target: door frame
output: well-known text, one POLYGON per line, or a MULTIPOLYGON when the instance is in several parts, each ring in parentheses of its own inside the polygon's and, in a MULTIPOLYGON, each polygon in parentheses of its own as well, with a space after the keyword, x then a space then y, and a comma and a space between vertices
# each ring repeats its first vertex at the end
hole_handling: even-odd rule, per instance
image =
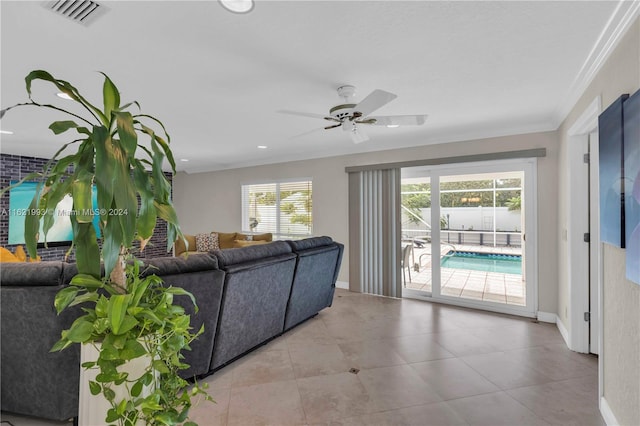
MULTIPOLYGON (((432 289, 431 293, 412 291, 403 288, 403 297, 415 298, 466 307, 508 314, 535 318, 538 310, 538 281, 537 204, 537 158, 522 158, 516 159, 484 161, 464 163, 455 163, 425 167, 425 176, 429 175, 431 186, 431 223, 439 224, 440 218, 440 203, 433 204, 433 199, 440 200, 439 191, 440 177, 445 176, 488 173, 521 170, 524 174, 524 180, 523 193, 526 236, 524 251, 526 255, 525 268, 527 305, 524 307, 484 301, 479 302, 459 297, 444 296, 439 293, 440 288, 434 284, 440 281, 440 264, 432 260, 432 289)), ((432 226, 431 232, 432 242, 432 255, 439 252, 439 248, 440 226, 432 226)))
MULTIPOLYGON (((582 236, 589 226, 589 210, 589 182, 585 179, 576 178, 587 170, 583 158, 584 153, 588 153, 590 134, 598 130, 598 117, 602 109, 600 96, 597 96, 584 111, 568 131, 567 155, 565 162, 567 173, 568 195, 565 200, 567 216, 567 256, 568 272, 566 277, 569 294, 568 318, 569 326, 567 331, 566 342, 570 350, 589 354, 590 323, 584 320, 584 312, 589 312, 589 286, 583 283, 588 282, 590 273, 589 262, 589 246, 584 243, 582 236)), ((598 302, 599 312, 602 312, 602 276, 599 227, 599 220, 591 223, 596 225, 596 229, 590 229, 590 245, 596 245, 597 259, 591 259, 591 266, 598 270, 593 275, 598 276, 598 302)), ((599 347, 598 352, 602 354, 602 323, 600 315, 591 319, 591 325, 597 328, 599 336, 599 347)), ((598 162, 598 150, 591 143, 590 163, 594 164, 598 162)), ((591 184, 591 197, 597 197, 598 185, 591 184)), ((598 218, 598 209, 590 213, 598 218)), ((592 184, 598 180, 591 179, 592 184)))

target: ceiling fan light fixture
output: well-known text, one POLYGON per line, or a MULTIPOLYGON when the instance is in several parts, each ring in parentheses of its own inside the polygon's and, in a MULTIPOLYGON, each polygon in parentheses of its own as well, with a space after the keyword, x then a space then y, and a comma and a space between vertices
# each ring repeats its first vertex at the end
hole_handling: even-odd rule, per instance
POLYGON ((219 3, 226 9, 231 12, 240 14, 244 14, 248 13, 252 11, 255 5, 253 0, 219 0, 219 3))

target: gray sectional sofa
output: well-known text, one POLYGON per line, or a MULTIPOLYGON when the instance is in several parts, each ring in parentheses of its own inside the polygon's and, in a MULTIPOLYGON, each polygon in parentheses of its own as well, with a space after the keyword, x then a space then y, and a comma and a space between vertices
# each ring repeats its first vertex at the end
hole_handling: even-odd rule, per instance
MULTIPOLYGON (((147 272, 161 276, 166 284, 185 288, 196 296, 199 310, 196 314, 187 298, 175 298, 192 316, 192 327, 197 330, 204 323, 205 331, 184 355, 190 368, 184 371, 184 378, 201 378, 212 373, 257 347, 276 337, 331 305, 344 247, 327 236, 295 241, 277 241, 273 243, 192 255, 186 258, 172 257, 153 259, 146 263, 151 267, 147 272)), ((45 262, 37 264, 3 264, 0 269, 1 407, 4 411, 63 421, 78 415, 79 349, 77 345, 58 353, 50 353, 49 349, 58 339, 62 330, 68 328, 77 313, 71 310, 57 316, 53 306, 54 294, 66 285, 75 273, 75 265, 59 262, 45 262)))

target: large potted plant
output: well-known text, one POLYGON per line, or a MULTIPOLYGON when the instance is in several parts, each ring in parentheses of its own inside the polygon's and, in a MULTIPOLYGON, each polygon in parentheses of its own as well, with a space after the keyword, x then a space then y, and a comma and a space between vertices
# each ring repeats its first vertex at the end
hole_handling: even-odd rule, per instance
POLYGON ((31 174, 18 183, 35 180, 40 183, 26 215, 25 238, 28 254, 35 259, 39 232, 46 234, 54 224, 57 204, 67 195, 72 195, 73 207, 70 215, 77 272, 69 284, 56 295, 55 308, 59 312, 70 306, 80 305, 82 313, 62 335, 51 351, 63 350, 76 342, 96 349, 95 358, 83 363, 82 368, 96 370, 94 379, 85 384, 93 395, 102 395, 109 405, 102 417, 105 422, 132 425, 138 423, 169 425, 186 423, 192 397, 201 394, 208 398, 203 388, 197 384, 188 389, 187 384, 177 373, 187 367, 181 354, 203 329, 194 334, 190 328, 190 318, 181 307, 173 304, 173 296, 188 296, 195 303, 192 295, 180 288, 164 286, 160 278, 142 270, 142 264, 133 254, 136 241, 142 251, 153 234, 158 218, 167 222, 167 251, 176 239, 182 236, 171 200, 171 187, 162 169, 165 159, 175 173, 175 164, 169 145, 170 139, 162 123, 150 115, 129 112, 130 107, 139 107, 137 101, 121 105, 120 92, 104 73, 103 105, 99 108, 84 98, 74 86, 38 69, 25 78, 29 101, 3 110, 0 118, 11 108, 29 106, 56 110, 67 115, 67 120, 53 122, 49 127, 55 134, 73 131, 78 134, 57 152, 41 172, 31 174), (81 106, 87 116, 77 114, 55 105, 38 103, 32 99, 31 86, 36 79, 48 82, 81 106), (138 373, 132 373, 125 367, 142 359, 143 364, 138 373), (92 222, 97 214, 100 239, 92 222), (92 204, 94 186, 97 193, 97 205, 92 204), (146 145, 137 138, 144 135, 148 141, 146 145), (77 146, 73 153, 65 153, 73 146, 77 146))

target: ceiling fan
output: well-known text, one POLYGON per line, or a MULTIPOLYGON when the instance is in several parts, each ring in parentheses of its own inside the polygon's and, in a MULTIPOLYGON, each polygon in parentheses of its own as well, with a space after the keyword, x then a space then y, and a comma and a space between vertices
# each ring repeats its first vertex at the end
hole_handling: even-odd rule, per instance
POLYGON ((397 95, 379 89, 375 90, 357 104, 352 102, 355 92, 355 86, 345 85, 337 89, 338 95, 344 99, 344 103, 332 107, 327 115, 286 110, 277 111, 281 113, 323 119, 333 123, 331 125, 298 135, 296 137, 302 136, 322 129, 327 130, 341 127, 344 131, 348 131, 354 143, 362 143, 370 138, 363 132, 362 125, 369 125, 385 126, 392 128, 401 126, 418 125, 423 125, 428 115, 369 116, 375 111, 395 99, 397 95))

